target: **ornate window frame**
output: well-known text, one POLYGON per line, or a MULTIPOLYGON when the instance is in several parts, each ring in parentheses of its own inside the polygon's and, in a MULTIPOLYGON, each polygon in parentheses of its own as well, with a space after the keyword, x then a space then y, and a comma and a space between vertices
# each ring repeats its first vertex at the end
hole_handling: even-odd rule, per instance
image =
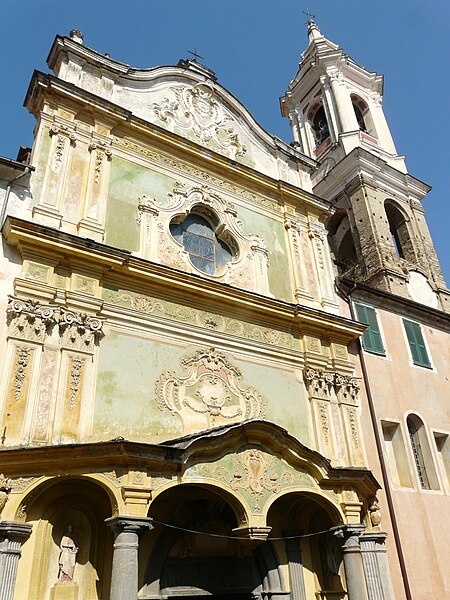
POLYGON ((266 295, 270 295, 268 278, 269 256, 264 243, 256 234, 246 235, 234 205, 206 186, 195 186, 188 188, 178 183, 169 194, 165 203, 159 202, 154 198, 145 195, 139 198, 136 218, 140 231, 140 245, 139 256, 152 261, 190 273, 266 295), (217 237, 228 245, 233 255, 229 263, 219 268, 214 274, 207 274, 194 265, 182 244, 175 240, 170 230, 170 224, 177 220, 182 220, 192 213, 205 217, 210 223, 217 237))

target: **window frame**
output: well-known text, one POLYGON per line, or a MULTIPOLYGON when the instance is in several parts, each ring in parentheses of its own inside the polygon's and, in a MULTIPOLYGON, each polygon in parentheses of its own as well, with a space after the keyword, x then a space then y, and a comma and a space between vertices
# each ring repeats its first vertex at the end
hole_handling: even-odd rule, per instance
POLYGON ((402 317, 403 330, 407 343, 412 364, 416 366, 433 370, 433 367, 428 346, 423 333, 421 324, 408 318, 402 317), (418 342, 417 331, 420 335, 421 341, 418 342), (423 360, 423 354, 424 352, 427 360, 423 360), (409 336, 408 330, 413 335, 409 336))
POLYGON ((211 277, 217 276, 220 272, 224 268, 235 259, 236 254, 230 245, 218 235, 217 230, 220 229, 220 220, 215 225, 205 212, 194 209, 190 211, 179 221, 172 219, 169 223, 169 232, 173 240, 182 247, 184 251, 188 255, 190 264, 198 271, 204 275, 211 277), (190 236, 193 238, 202 238, 212 242, 213 260, 195 252, 189 250, 187 242, 190 236), (191 232, 186 228, 190 226, 184 227, 185 222, 191 217, 196 218, 205 223, 211 232, 211 237, 202 234, 191 232), (217 264, 218 255, 217 250, 217 245, 224 246, 229 254, 229 259, 223 264, 217 264), (204 260, 212 265, 213 270, 211 273, 207 270, 200 267, 196 262, 196 258, 204 260), (173 228, 179 227, 180 231, 175 235, 173 228))
POLYGON ((381 322, 378 316, 378 310, 374 307, 363 302, 357 301, 353 301, 356 319, 360 322, 368 326, 360 338, 361 345, 364 351, 379 356, 387 357, 386 347, 384 337, 381 326, 381 322), (371 323, 363 320, 359 314, 359 309, 363 309, 367 315, 367 311, 373 311, 372 313, 376 323, 377 329, 375 333, 379 338, 379 342, 382 349, 376 347, 377 345, 374 336, 374 329, 371 327, 371 323), (368 337, 372 339, 375 343, 370 346, 367 342, 368 337))

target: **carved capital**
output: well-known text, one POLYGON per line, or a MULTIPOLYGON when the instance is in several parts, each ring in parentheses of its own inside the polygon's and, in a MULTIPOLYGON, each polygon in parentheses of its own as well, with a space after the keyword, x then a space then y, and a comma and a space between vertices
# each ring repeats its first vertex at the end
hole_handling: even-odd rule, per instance
POLYGON ((379 503, 375 496, 370 504, 369 509, 369 514, 373 532, 374 531, 382 531, 381 524, 381 512, 380 508, 379 503))
POLYGON ((9 329, 9 336, 33 342, 43 343, 46 335, 51 327, 56 323, 57 319, 56 313, 57 307, 52 305, 44 305, 36 301, 30 299, 22 300, 13 296, 8 296, 8 305, 6 310, 9 329))
POLYGON ((342 403, 354 405, 358 405, 359 403, 360 380, 358 378, 336 374, 335 378, 335 382, 336 394, 339 402, 342 403))
POLYGON ((300 223, 297 218, 290 216, 292 215, 285 214, 284 217, 284 225, 287 230, 293 230, 296 232, 300 232, 301 226, 300 227, 300 223))
POLYGON ((136 218, 137 225, 141 225, 143 213, 147 213, 156 219, 159 214, 159 210, 156 205, 156 198, 150 197, 144 195, 138 198, 138 204, 136 218))
POLYGON ((94 347, 104 335, 103 330, 104 319, 94 316, 90 316, 85 313, 78 313, 61 307, 60 312, 59 330, 62 337, 63 345, 69 348, 77 350, 92 351, 94 347))
POLYGON ((74 127, 73 129, 67 126, 63 125, 58 125, 57 123, 53 123, 49 130, 50 137, 53 137, 55 135, 62 136, 68 138, 71 144, 75 147, 77 139, 76 134, 76 130, 74 127))
POLYGON ((100 182, 100 178, 102 169, 103 162, 105 157, 109 160, 112 158, 111 141, 108 142, 103 140, 95 140, 93 139, 89 145, 87 149, 91 152, 95 152, 94 179, 94 183, 97 184, 100 182))
POLYGON ((334 386, 335 375, 333 372, 329 372, 319 369, 314 369, 308 366, 304 370, 304 380, 310 397, 328 401, 331 397, 334 386))
POLYGON ((91 152, 95 150, 99 152, 103 152, 107 157, 112 157, 111 142, 107 143, 106 141, 102 140, 92 140, 87 149, 91 152))

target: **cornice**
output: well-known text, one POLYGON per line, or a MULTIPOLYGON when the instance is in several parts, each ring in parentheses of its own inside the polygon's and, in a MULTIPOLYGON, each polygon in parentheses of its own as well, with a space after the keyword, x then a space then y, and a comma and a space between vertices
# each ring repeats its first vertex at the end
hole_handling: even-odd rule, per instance
MULTIPOLYGON (((242 164, 186 138, 171 132, 139 117, 118 105, 49 74, 35 70, 23 104, 36 116, 44 100, 43 94, 57 94, 84 107, 88 106, 108 117, 109 121, 116 120, 115 132, 116 136, 121 129, 125 135, 144 140, 146 144, 162 152, 179 158, 218 175, 245 187, 268 194, 275 200, 280 197, 280 189, 284 198, 295 204, 301 202, 322 212, 330 210, 328 202, 290 183, 270 177, 262 172, 242 164)), ((310 172, 318 169, 318 162, 305 156, 275 136, 272 136, 273 151, 283 152, 288 158, 300 163, 310 172)))
POLYGON ((281 457, 290 465, 304 469, 312 474, 321 486, 331 487, 335 485, 357 487, 368 497, 374 496, 380 487, 371 471, 365 468, 347 467, 332 467, 330 461, 318 452, 307 447, 281 427, 271 422, 253 420, 218 428, 159 444, 134 442, 119 438, 104 442, 96 442, 20 447, 4 447, 0 449, 0 455, 3 473, 7 476, 15 474, 19 469, 22 476, 49 471, 56 474, 62 473, 70 477, 71 472, 82 468, 85 473, 94 470, 101 471, 111 466, 118 467, 129 467, 137 466, 172 473, 181 473, 195 463, 216 460, 243 444, 252 444, 261 446, 270 452, 281 457))
POLYGON ((131 466, 136 464, 159 465, 164 464, 168 471, 178 470, 182 462, 180 450, 162 445, 134 442, 118 438, 110 441, 66 444, 19 447, 0 447, 0 458, 2 465, 2 471, 7 475, 14 473, 16 468, 20 468, 21 475, 33 474, 46 471, 57 472, 62 468, 66 473, 81 466, 87 471, 91 469, 102 469, 109 465, 120 466, 131 466))
POLYGON ((301 333, 309 333, 337 337, 346 343, 362 334, 365 329, 364 325, 343 317, 301 305, 291 303, 250 292, 192 274, 187 273, 134 256, 128 252, 27 221, 15 218, 8 217, 3 228, 3 234, 8 244, 17 247, 23 256, 30 252, 48 256, 53 262, 81 260, 88 262, 90 269, 99 271, 108 282, 125 281, 131 286, 139 285, 159 297, 177 299, 190 305, 194 299, 196 304, 207 310, 215 310, 261 322, 301 333))
POLYGON ((432 188, 418 179, 391 166, 383 159, 358 146, 336 164, 327 174, 324 178, 315 185, 314 189, 317 194, 328 199, 333 203, 338 195, 348 190, 348 186, 352 186, 358 178, 362 178, 365 183, 379 189, 384 189, 386 193, 399 195, 409 200, 421 201, 432 188))
MULTIPOLYGON (((376 298, 380 304, 381 308, 395 310, 404 315, 409 317, 414 316, 421 321, 434 326, 438 325, 444 328, 448 331, 450 328, 450 313, 445 312, 417 302, 409 298, 395 295, 387 291, 378 289, 369 285, 362 283, 358 283, 350 279, 341 278, 340 281, 347 291, 347 295, 357 297, 361 299, 376 298)), ((445 288, 443 291, 448 292, 445 288)))
MULTIPOLYGON (((76 56, 99 69, 104 73, 109 71, 114 77, 115 81, 120 83, 121 78, 130 82, 143 83, 159 77, 170 76, 180 76, 191 79, 196 83, 205 82, 205 74, 210 70, 192 61, 181 61, 175 66, 170 65, 147 68, 134 68, 129 65, 104 56, 96 51, 67 37, 57 35, 54 41, 47 60, 47 64, 51 69, 55 69, 61 52, 66 52, 76 56)), ((316 169, 317 162, 294 149, 287 143, 266 131, 255 119, 245 106, 230 92, 218 83, 215 78, 211 76, 212 71, 206 78, 208 82, 225 101, 247 124, 256 135, 273 149, 278 149, 291 158, 300 162, 309 168, 316 169)))

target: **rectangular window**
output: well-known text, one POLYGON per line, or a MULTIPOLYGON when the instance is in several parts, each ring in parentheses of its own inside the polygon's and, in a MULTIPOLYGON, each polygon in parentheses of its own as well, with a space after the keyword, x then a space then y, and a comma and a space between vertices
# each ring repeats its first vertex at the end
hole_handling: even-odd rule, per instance
POLYGON ((415 322, 403 319, 405 330, 410 348, 411 353, 414 364, 426 367, 431 368, 431 365, 423 338, 421 328, 419 324, 415 322))
POLYGON ((362 337, 362 345, 365 350, 371 352, 384 355, 385 351, 379 326, 375 309, 366 305, 355 303, 356 314, 358 321, 367 325, 368 327, 362 337))
POLYGON ((382 421, 382 427, 386 453, 387 462, 393 481, 397 486, 408 487, 412 487, 412 482, 406 453, 401 431, 400 424, 386 421, 382 421))
POLYGON ((434 432, 434 436, 439 458, 446 480, 447 487, 450 486, 450 440, 448 435, 443 433, 434 432))

